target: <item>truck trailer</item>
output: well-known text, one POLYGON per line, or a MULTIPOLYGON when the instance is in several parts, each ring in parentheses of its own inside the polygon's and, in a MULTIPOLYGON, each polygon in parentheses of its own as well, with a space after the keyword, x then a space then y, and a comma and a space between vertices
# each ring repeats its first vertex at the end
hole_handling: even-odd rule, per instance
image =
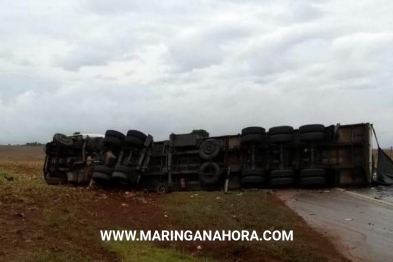
POLYGON ((247 188, 365 186, 372 183, 374 170, 373 166, 372 125, 368 123, 358 124, 325 126, 320 124, 312 124, 301 126, 297 129, 290 126, 278 126, 267 129, 257 126, 243 128, 239 134, 207 137, 196 134, 171 134, 168 140, 155 142, 152 136, 136 130, 129 130, 126 134, 113 130, 107 130, 105 135, 86 135, 78 133, 71 135, 55 134, 52 141, 45 145, 46 156, 43 169, 46 182, 52 185, 64 184, 89 185, 93 182, 103 187, 125 187, 137 190, 151 190, 161 193, 186 190, 220 190, 224 188, 232 190, 247 188))

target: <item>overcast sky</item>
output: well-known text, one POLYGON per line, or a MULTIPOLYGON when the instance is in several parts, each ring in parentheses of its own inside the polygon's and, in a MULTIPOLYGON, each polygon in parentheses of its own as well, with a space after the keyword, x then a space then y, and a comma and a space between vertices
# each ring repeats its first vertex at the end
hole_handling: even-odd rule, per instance
POLYGON ((50 140, 55 132, 70 133, 77 131, 88 133, 104 133, 107 128, 125 132, 129 129, 137 129, 153 135, 156 140, 166 139, 170 133, 185 133, 197 128, 204 128, 213 135, 236 134, 245 126, 256 125, 267 128, 278 125, 292 125, 296 128, 303 124, 320 123, 327 125, 339 123, 344 124, 367 122, 373 123, 383 146, 393 146, 393 0, 361 0, 345 1, 333 0, 275 1, 197 0, 191 1, 169 0, 76 0, 60 1, 26 0, 10 1, 0 0, 0 144, 50 140))

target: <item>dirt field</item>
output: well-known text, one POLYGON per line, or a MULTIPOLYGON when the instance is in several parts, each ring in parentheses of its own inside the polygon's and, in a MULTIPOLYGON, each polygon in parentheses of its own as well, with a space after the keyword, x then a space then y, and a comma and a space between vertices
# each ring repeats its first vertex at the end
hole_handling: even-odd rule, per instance
POLYGON ((5 149, 1 147, 0 173, 0 261, 227 261, 347 261, 333 246, 327 239, 309 227, 302 219, 289 209, 273 194, 269 194, 265 191, 253 192, 234 192, 225 196, 222 192, 195 192, 160 195, 141 192, 110 191, 97 188, 82 188, 47 186, 42 179, 42 153, 38 148, 12 147, 5 149), (207 229, 216 230, 256 230, 259 234, 266 230, 294 230, 294 242, 164 242, 159 243, 139 242, 101 242, 99 229, 136 229, 157 230, 166 229, 199 230, 207 229), (20 157, 25 160, 14 160, 20 157))
POLYGON ((28 161, 39 160, 44 160, 45 156, 44 147, 42 146, 12 146, 0 145, 0 160, 24 160, 28 161))

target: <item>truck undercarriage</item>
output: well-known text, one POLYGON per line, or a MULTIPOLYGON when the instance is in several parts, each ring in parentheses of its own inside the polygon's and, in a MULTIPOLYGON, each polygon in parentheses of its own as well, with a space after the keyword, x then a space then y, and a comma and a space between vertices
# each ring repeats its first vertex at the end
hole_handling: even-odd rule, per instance
POLYGON ((301 126, 298 130, 288 126, 273 127, 267 131, 261 127, 245 127, 240 134, 214 137, 201 137, 197 134, 171 134, 168 141, 153 142, 153 137, 136 130, 129 130, 126 135, 114 130, 108 130, 103 137, 76 134, 69 136, 55 134, 53 141, 46 145, 46 157, 44 167, 44 175, 48 184, 57 184, 72 183, 78 185, 88 185, 92 181, 104 187, 114 187, 119 186, 137 189, 154 190, 161 193, 170 191, 191 190, 220 190, 226 187, 230 189, 251 188, 350 186, 369 185, 372 181, 373 170, 372 163, 372 124, 338 125, 325 126, 317 124, 301 126))

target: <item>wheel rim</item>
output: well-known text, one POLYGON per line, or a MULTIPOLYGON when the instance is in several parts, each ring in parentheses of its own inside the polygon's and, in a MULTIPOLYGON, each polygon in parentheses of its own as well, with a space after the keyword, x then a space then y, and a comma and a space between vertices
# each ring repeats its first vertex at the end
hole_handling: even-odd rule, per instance
POLYGON ((213 153, 214 152, 216 147, 215 146, 213 143, 210 143, 206 145, 204 149, 204 152, 209 155, 213 153))
POLYGON ((158 187, 157 192, 160 193, 165 193, 166 191, 166 187, 162 185, 158 187))

